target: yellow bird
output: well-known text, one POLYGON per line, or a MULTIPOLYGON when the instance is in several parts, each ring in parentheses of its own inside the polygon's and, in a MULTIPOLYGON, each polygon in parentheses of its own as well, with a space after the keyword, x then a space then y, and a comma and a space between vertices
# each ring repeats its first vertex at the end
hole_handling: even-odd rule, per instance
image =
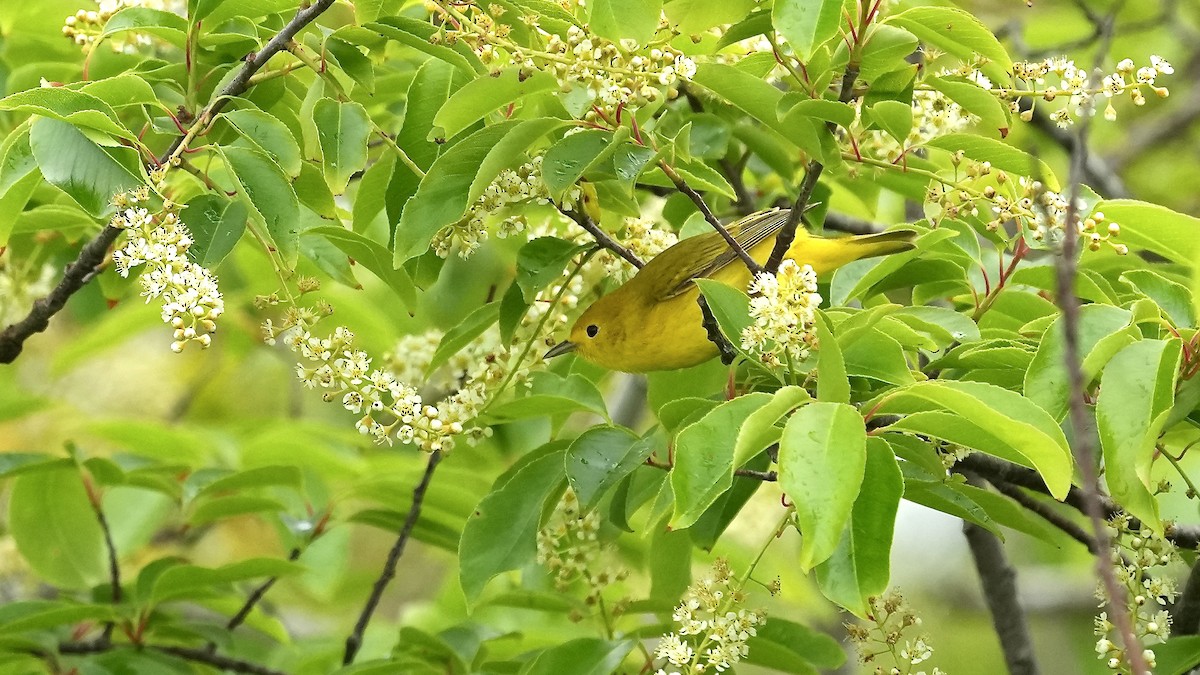
MULTIPOLYGON (((720 234, 715 231, 681 240, 645 264, 631 280, 589 306, 574 324, 567 339, 546 352, 548 358, 574 351, 588 361, 610 369, 631 372, 676 369, 697 365, 718 355, 717 347, 708 339, 698 301, 699 287, 692 281, 697 278, 711 278, 742 290, 747 288, 752 274, 720 234)), ((911 250, 916 233, 911 230, 896 230, 878 234, 827 239, 810 235, 800 227, 785 257, 811 266, 818 275, 826 274, 851 261, 911 250)), ((750 215, 727 227, 731 235, 750 256, 762 265, 768 259, 777 235, 789 216, 789 210, 776 209, 750 215)))

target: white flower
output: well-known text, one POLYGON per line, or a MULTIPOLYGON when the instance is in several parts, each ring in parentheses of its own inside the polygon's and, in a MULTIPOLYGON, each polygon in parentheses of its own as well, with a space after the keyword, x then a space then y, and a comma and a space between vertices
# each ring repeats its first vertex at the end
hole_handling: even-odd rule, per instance
POLYGON ((750 303, 750 315, 755 321, 741 335, 742 349, 762 354, 768 362, 777 362, 780 357, 797 361, 803 361, 816 343, 815 331, 816 310, 822 299, 817 292, 817 281, 815 271, 807 264, 802 266, 792 260, 784 260, 775 276, 765 272, 755 276, 748 289, 752 296, 750 303))

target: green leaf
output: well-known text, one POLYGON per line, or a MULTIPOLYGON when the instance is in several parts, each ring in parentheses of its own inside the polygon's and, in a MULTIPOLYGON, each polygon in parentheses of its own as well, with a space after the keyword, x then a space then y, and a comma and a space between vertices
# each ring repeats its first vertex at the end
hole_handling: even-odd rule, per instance
POLYGON ((196 494, 197 497, 211 496, 229 493, 253 488, 271 486, 281 486, 299 489, 303 482, 302 475, 298 467, 285 465, 271 465, 233 472, 215 479, 199 488, 196 494))
POLYGON ((436 35, 440 36, 439 29, 428 22, 404 16, 397 16, 386 17, 377 22, 366 24, 364 28, 378 33, 387 38, 418 50, 455 67, 473 79, 477 74, 486 72, 472 48, 460 41, 446 47, 444 39, 435 44, 429 39, 436 35))
POLYGON ((904 146, 913 124, 912 111, 912 106, 898 101, 882 100, 865 110, 865 119, 886 132, 890 136, 904 146))
POLYGON ((799 386, 790 385, 781 388, 773 393, 770 401, 747 416, 738 431, 734 448, 731 470, 735 470, 779 440, 783 430, 777 426, 778 421, 794 409, 812 400, 807 391, 799 386))
POLYGON ((567 136, 550 147, 545 154, 542 165, 542 177, 552 197, 556 200, 561 200, 566 192, 577 183, 589 168, 599 164, 612 155, 615 151, 629 136, 629 131, 623 127, 614 133, 604 130, 587 130, 567 136))
POLYGON ((978 135, 962 133, 954 133, 936 137, 925 142, 924 146, 940 149, 950 153, 962 151, 967 158, 980 162, 989 162, 993 168, 1005 171, 1022 176, 1029 176, 1041 181, 1051 190, 1060 190, 1058 180, 1048 164, 1032 155, 999 140, 978 135))
POLYGON ((849 403, 851 391, 845 361, 838 342, 831 331, 829 320, 825 313, 819 310, 815 326, 819 346, 817 350, 817 398, 822 401, 838 403, 849 403))
POLYGON ((717 321, 718 325, 736 351, 753 363, 758 363, 756 359, 741 348, 741 332, 753 322, 749 316, 749 297, 742 291, 715 280, 700 278, 694 281, 700 289, 717 321))
POLYGON ((295 265, 298 254, 299 224, 299 204, 298 199, 287 177, 277 163, 264 153, 256 149, 237 147, 224 147, 220 151, 241 188, 241 195, 261 218, 271 242, 288 266, 295 265))
POLYGON ((1105 476, 1111 495, 1131 514, 1156 531, 1161 533, 1162 525, 1150 475, 1157 442, 1173 404, 1175 386, 1181 354, 1181 342, 1177 339, 1164 340, 1143 340, 1129 345, 1115 355, 1104 370, 1099 395, 1096 402, 1096 420, 1105 462, 1105 476))
POLYGON ((450 360, 449 359, 467 346, 493 325, 498 319, 501 307, 500 303, 492 302, 477 308, 455 327, 445 333, 438 345, 426 369, 427 377, 450 360))
POLYGON ((555 280, 561 278, 563 271, 573 258, 588 247, 554 237, 540 237, 527 242, 518 252, 516 264, 517 270, 515 282, 520 289, 525 303, 533 303, 537 293, 555 280))
POLYGON ((1200 218, 1176 212, 1162 206, 1133 200, 1104 200, 1097 204, 1093 213, 1103 213, 1107 222, 1119 224, 1121 229, 1120 240, 1133 250, 1142 249, 1149 250, 1175 262, 1191 266, 1200 256, 1200 218))
POLYGON ((528 462, 482 499, 464 526, 459 549, 459 579, 469 607, 476 603, 488 581, 502 572, 513 570, 533 561, 536 554, 536 537, 544 507, 549 499, 559 493, 564 477, 564 450, 559 449, 528 462))
POLYGON ((535 140, 555 128, 558 123, 541 120, 517 121, 512 120, 485 127, 465 138, 436 159, 403 209, 396 231, 394 264, 398 265, 425 252, 434 235, 445 226, 453 224, 464 216, 468 208, 502 170, 514 162, 514 156, 518 156, 535 140))
POLYGON ((372 124, 367 112, 361 104, 354 102, 340 102, 333 99, 324 98, 316 103, 313 112, 313 120, 317 128, 318 139, 321 149, 326 181, 335 195, 343 194, 352 175, 365 168, 367 160, 367 142, 372 130, 372 124))
MULTIPOLYGON (((998 97, 974 82, 961 77, 943 76, 932 76, 925 79, 925 83, 957 103, 969 113, 980 118, 979 127, 984 130, 987 138, 1006 138, 1011 125, 1011 114, 1006 104, 1002 103, 998 97)), ((1039 180, 1043 180, 1039 174, 1021 174, 1037 176, 1039 180)))
POLYGON ((315 226, 304 231, 304 236, 319 236, 323 237, 347 255, 356 264, 363 266, 387 285, 407 307, 414 307, 417 301, 415 284, 404 268, 393 268, 391 252, 383 245, 369 238, 340 226, 315 226))
POLYGON ((731 487, 733 470, 737 468, 734 464, 734 450, 741 426, 748 416, 773 401, 772 395, 764 392, 754 392, 724 402, 678 433, 675 439, 675 465, 670 474, 671 484, 675 497, 674 513, 669 524, 672 529, 686 528, 692 524, 724 493, 731 487))
POLYGON ((799 561, 802 570, 807 571, 829 558, 836 550, 843 530, 850 522, 854 505, 862 483, 866 464, 866 434, 863 419, 854 407, 841 403, 815 402, 799 409, 787 422, 780 442, 779 461, 779 483, 796 506, 796 517, 802 539, 799 561))
POLYGON ((18 633, 51 629, 89 621, 101 622, 115 618, 114 608, 110 606, 77 603, 64 601, 33 600, 31 601, 6 603, 0 614, 0 635, 8 635, 18 633))
POLYGON ((111 202, 114 195, 142 185, 141 164, 136 151, 130 148, 99 146, 70 124, 49 118, 34 120, 30 133, 30 146, 42 174, 48 182, 61 189, 93 217, 102 217, 112 211, 111 202))
POLYGON ((676 25, 681 32, 688 35, 700 33, 716 26, 733 23, 745 17, 754 7, 754 0, 725 0, 721 2, 714 2, 710 0, 670 0, 664 4, 663 9, 669 21, 676 25))
POLYGON ((107 569, 103 535, 85 489, 78 469, 72 465, 49 470, 33 472, 18 476, 13 482, 8 509, 8 527, 21 555, 41 580, 63 588, 82 589, 98 583, 105 578, 107 569))
POLYGON ((1161 644, 1153 645, 1151 648, 1155 655, 1155 672, 1159 675, 1184 675, 1191 672, 1200 662, 1200 636, 1192 635, 1178 635, 1170 638, 1161 644))
MULTIPOLYGON (((1055 319, 1040 340, 1038 350, 1026 372, 1023 389, 1025 396, 1049 413, 1053 419, 1061 421, 1067 414, 1070 391, 1069 376, 1066 369, 1064 324, 1061 317, 1055 319)), ((1085 383, 1090 383, 1117 350, 1136 339, 1130 332, 1137 333, 1137 328, 1130 328, 1131 316, 1128 310, 1104 304, 1088 304, 1079 308, 1077 352, 1084 357, 1083 367, 1085 383)))
POLYGON ((255 108, 248 108, 224 113, 221 117, 232 126, 249 142, 272 157, 289 176, 294 177, 300 175, 302 158, 300 150, 295 138, 286 125, 274 116, 255 108))
POLYGON ((750 637, 746 644, 750 652, 743 660, 748 663, 788 673, 817 674, 817 668, 826 671, 841 669, 846 660, 846 654, 836 639, 824 633, 772 615, 757 630, 757 635, 750 637))
POLYGON ((175 600, 199 598, 213 592, 214 587, 259 578, 287 576, 305 571, 303 566, 286 560, 271 558, 253 558, 215 568, 207 568, 190 565, 176 565, 163 570, 154 580, 148 600, 153 605, 175 600))
POLYGON ((971 14, 959 8, 940 6, 923 6, 912 8, 887 18, 886 23, 902 27, 918 37, 922 41, 954 56, 966 63, 974 61, 977 55, 987 59, 979 69, 994 82, 1003 83, 1011 81, 1012 60, 993 32, 971 14))
POLYGON ((836 123, 844 128, 848 128, 853 124, 855 117, 855 109, 848 104, 830 100, 801 98, 798 102, 791 103, 790 95, 786 95, 779 102, 786 109, 778 111, 781 123, 786 127, 796 124, 800 119, 805 118, 836 123))
POLYGON ((186 42, 188 27, 187 20, 173 12, 145 7, 125 7, 117 12, 106 22, 100 35, 101 39, 123 32, 132 31, 151 34, 173 44, 177 47, 183 48, 186 42))
POLYGON ((1121 274, 1119 279, 1138 292, 1154 301, 1163 311, 1175 327, 1180 328, 1196 327, 1195 302, 1190 289, 1151 270, 1129 270, 1121 274))
POLYGON ((608 416, 603 397, 594 383, 577 372, 564 378, 551 373, 537 373, 531 380, 531 394, 492 406, 486 412, 485 417, 493 422, 514 420, 577 412, 592 412, 607 418, 608 416))
POLYGON ((604 495, 618 483, 644 463, 657 446, 653 437, 640 438, 624 427, 596 426, 587 430, 572 442, 565 455, 565 468, 567 478, 585 511, 596 507, 604 495))
POLYGON ((1052 495, 1061 500, 1065 497, 1071 483, 1072 456, 1064 434, 1054 419, 1037 405, 1018 393, 981 382, 937 380, 916 383, 893 391, 864 406, 877 414, 899 414, 907 416, 888 428, 929 435, 969 447, 1033 468, 1038 471, 1052 495))
POLYGON ((605 675, 618 671, 626 656, 634 647, 633 640, 608 641, 595 638, 578 638, 544 651, 520 671, 520 675, 605 675))
POLYGON ((363 54, 356 45, 332 36, 325 41, 324 47, 326 54, 342 71, 358 84, 369 94, 375 94, 375 66, 370 57, 363 54))
POLYGON ((844 19, 845 0, 776 0, 772 10, 772 23, 776 30, 783 35, 801 61, 807 62, 818 47, 837 35, 844 19))
POLYGON ((136 139, 135 135, 119 123, 117 113, 107 102, 91 94, 62 87, 40 87, 15 93, 0 100, 0 110, 27 113, 67 123, 74 127, 90 129, 106 134, 132 141, 136 139))
POLYGON ((447 99, 433 119, 434 133, 441 139, 453 138, 460 132, 491 113, 531 94, 556 88, 557 80, 547 72, 535 71, 531 74, 519 67, 511 67, 492 75, 475 79, 464 86, 447 99))
POLYGON ((904 489, 903 477, 890 446, 881 438, 869 438, 867 442, 867 461, 861 490, 855 500, 849 526, 843 532, 836 548, 830 558, 816 567, 817 580, 823 594, 832 601, 861 617, 865 617, 868 610, 867 598, 884 592, 888 585, 891 547, 897 511, 904 489))
POLYGON ((286 510, 284 504, 278 500, 272 498, 250 495, 231 495, 201 500, 193 509, 187 521, 190 525, 199 526, 229 518, 258 513, 276 513, 286 510))
POLYGON ((598 35, 617 42, 626 38, 632 39, 642 45, 649 43, 656 34, 659 24, 663 5, 662 0, 595 0, 588 3, 589 15, 589 28, 598 35))
POLYGON ((760 78, 729 65, 713 63, 704 63, 699 65, 693 82, 726 100, 736 107, 786 138, 793 131, 783 126, 779 121, 777 111, 783 95, 780 90, 760 78))
POLYGON ((180 219, 192 234, 193 243, 186 253, 198 264, 209 269, 215 269, 233 249, 244 231, 247 217, 246 207, 240 202, 212 194, 203 194, 191 200, 180 213, 180 219))

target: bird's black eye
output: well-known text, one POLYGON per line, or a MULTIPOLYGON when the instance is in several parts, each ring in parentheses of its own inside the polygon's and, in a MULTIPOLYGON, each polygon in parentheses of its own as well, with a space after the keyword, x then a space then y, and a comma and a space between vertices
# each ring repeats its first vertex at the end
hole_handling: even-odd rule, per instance
POLYGON ((589 338, 595 338, 599 331, 599 326, 592 324, 586 327, 586 333, 589 338))

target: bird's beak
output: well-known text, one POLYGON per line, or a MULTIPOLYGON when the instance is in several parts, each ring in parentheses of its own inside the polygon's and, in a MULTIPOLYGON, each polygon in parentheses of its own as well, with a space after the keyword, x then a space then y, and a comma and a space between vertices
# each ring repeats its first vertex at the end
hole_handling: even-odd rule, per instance
POLYGON ((575 351, 578 346, 577 344, 569 341, 562 341, 546 352, 543 358, 548 359, 575 351))

